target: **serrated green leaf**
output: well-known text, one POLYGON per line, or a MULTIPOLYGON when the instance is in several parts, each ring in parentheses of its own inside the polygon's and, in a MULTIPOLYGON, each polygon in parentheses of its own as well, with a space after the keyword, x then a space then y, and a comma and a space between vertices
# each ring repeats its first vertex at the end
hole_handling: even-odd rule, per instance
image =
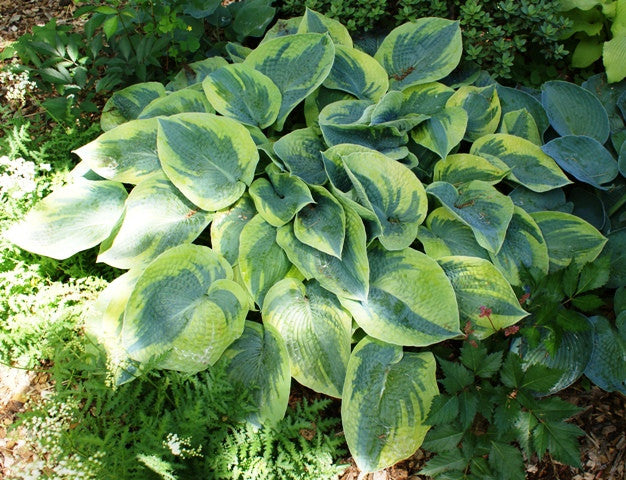
MULTIPOLYGON (((422 475, 432 476, 443 479, 445 474, 448 472, 458 472, 461 479, 464 475, 464 471, 468 465, 468 461, 464 457, 459 449, 454 449, 454 450, 441 453, 429 460, 419 472, 422 475)), ((447 478, 460 478, 456 476, 451 476, 447 478)))
POLYGON ((452 288, 444 273, 434 260, 421 253, 409 248, 399 251, 388 251, 376 243, 368 249, 370 272, 368 298, 357 301, 340 298, 341 302, 351 313, 357 323, 371 336, 390 343, 402 345, 424 346, 460 335, 457 306, 452 288))
POLYGON ((138 280, 126 307, 122 332, 122 345, 131 358, 140 362, 148 361, 156 356, 160 357, 159 367, 187 372, 197 372, 215 363, 230 344, 241 335, 249 306, 248 294, 232 279, 232 269, 226 260, 206 247, 194 245, 180 245, 166 251, 154 260, 144 271, 138 280))
POLYGON ((421 444, 429 428, 424 422, 433 397, 438 393, 435 375, 435 360, 430 352, 414 353, 403 353, 401 347, 391 345, 366 337, 355 348, 348 363, 341 410, 346 441, 357 466, 364 472, 376 471, 392 465, 414 453, 421 444))
POLYGON ((335 397, 341 397, 348 361, 350 354, 352 321, 350 316, 342 307, 335 296, 322 288, 314 281, 304 283, 292 278, 287 278, 275 284, 269 291, 264 302, 262 314, 265 323, 274 327, 285 341, 291 364, 291 374, 297 381, 314 390, 335 397))
POLYGON ((525 473, 524 463, 521 452, 515 447, 511 445, 499 442, 492 441, 490 452, 488 457, 490 466, 496 471, 496 478, 503 480, 523 480, 526 478, 525 473))
MULTIPOLYGON (((474 374, 469 370, 459 363, 445 360, 439 358, 438 363, 444 375, 444 377, 441 382, 448 394, 453 395, 460 392, 474 382, 474 374)), ((461 409, 464 406, 459 405, 461 409)))
MULTIPOLYGON (((423 444, 423 448, 431 452, 442 453, 451 451, 456 449, 459 443, 463 439, 464 432, 460 430, 458 426, 454 424, 442 424, 430 429, 427 434, 423 444)), ((456 396, 452 398, 458 400, 456 396)))
POLYGON ((578 296, 572 299, 572 305, 580 310, 584 312, 591 312, 598 309, 606 303, 598 296, 593 294, 589 294, 585 295, 578 296))
POLYGON ((106 239, 114 228, 124 211, 124 203, 127 197, 126 190, 121 183, 109 181, 94 181, 82 180, 58 189, 37 203, 20 222, 13 224, 4 235, 9 241, 30 252, 58 259, 68 258, 78 252, 93 247, 106 239))
POLYGON ((438 395, 433 400, 427 419, 427 423, 430 425, 439 425, 448 424, 457 418, 459 409, 458 396, 454 395, 449 396, 443 395, 438 395))
POLYGON ((533 445, 539 457, 542 457, 547 450, 555 460, 579 468, 581 464, 580 460, 579 445, 576 437, 583 435, 584 433, 581 429, 574 425, 558 422, 544 422, 538 424, 533 431, 533 445))
POLYGON ((158 119, 157 148, 162 167, 169 179, 188 199, 201 208, 208 211, 220 210, 232 204, 242 196, 248 185, 252 182, 259 155, 255 144, 247 130, 234 120, 210 114, 190 113, 158 119))
POLYGON ((195 240, 211 221, 213 215, 201 210, 186 199, 165 177, 161 172, 143 181, 132 190, 125 203, 124 215, 114 235, 101 245, 97 260, 118 268, 126 269, 147 264, 168 248, 195 240))

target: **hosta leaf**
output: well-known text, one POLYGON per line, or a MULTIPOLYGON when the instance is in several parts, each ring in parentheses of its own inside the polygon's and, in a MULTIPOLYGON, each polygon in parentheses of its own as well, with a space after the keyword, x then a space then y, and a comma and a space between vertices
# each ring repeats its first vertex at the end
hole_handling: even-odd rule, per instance
POLYGON ((327 88, 345 91, 360 99, 366 99, 377 101, 384 95, 388 88, 389 84, 386 71, 374 58, 359 50, 346 46, 336 45, 335 59, 331 70, 323 85, 327 88))
POLYGON ((403 97, 403 108, 407 110, 420 114, 431 115, 435 115, 441 112, 445 107, 447 100, 455 93, 453 89, 441 83, 434 82, 413 86, 407 88, 402 91, 403 97))
POLYGON ((444 207, 440 207, 433 210, 426 219, 426 226, 433 237, 425 236, 421 226, 418 232, 418 239, 423 243, 425 251, 431 258, 437 258, 442 256, 457 255, 472 256, 489 259, 488 252, 479 245, 473 232, 470 226, 460 220, 453 214, 444 207))
POLYGON ((211 73, 203 82, 203 88, 207 98, 215 110, 221 114, 239 121, 244 124, 265 128, 274 123, 279 113, 282 97, 278 87, 267 76, 248 65, 240 63, 226 66, 211 73))
POLYGON ((462 185, 458 190, 451 184, 444 182, 434 182, 428 186, 427 192, 437 198, 448 211, 472 228, 478 244, 492 253, 496 253, 500 250, 505 237, 506 231, 513 214, 513 203, 511 199, 498 192, 494 187, 485 182, 479 180, 475 180, 467 184, 462 185))
POLYGON ((438 392, 435 375, 436 366, 434 357, 430 352, 414 353, 403 353, 401 347, 386 344, 366 336, 355 348, 349 360, 342 400, 341 414, 346 440, 351 453, 361 471, 370 472, 380 470, 412 455, 422 443, 429 427, 424 424, 432 399, 438 392))
POLYGON ((594 316, 589 319, 593 327, 593 344, 590 360, 585 370, 585 375, 601 388, 607 391, 617 391, 626 395, 626 338, 621 331, 613 329, 606 318, 599 316, 594 316))
POLYGON ((538 145, 517 136, 506 134, 484 135, 473 144, 469 153, 483 157, 488 160, 492 157, 507 165, 511 170, 508 178, 523 185, 527 188, 536 192, 544 192, 571 183, 552 158, 545 154, 538 145))
POLYGON ((593 138, 585 136, 568 135, 559 137, 549 142, 542 147, 543 151, 554 159, 561 168, 579 180, 600 189, 606 189, 601 184, 612 181, 618 174, 618 164, 606 148, 593 138))
POLYGON ((262 313, 264 322, 277 330, 285 341, 291 364, 291 375, 300 383, 316 391, 335 397, 341 397, 347 364, 350 354, 352 319, 339 303, 334 295, 321 287, 315 280, 304 283, 292 278, 287 278, 274 285, 267 294, 262 313))
POLYGON ((327 106, 338 101, 349 100, 355 100, 354 96, 346 92, 325 88, 324 86, 320 86, 305 99, 304 109, 304 113, 307 126, 313 129, 317 132, 320 130, 319 127, 318 117, 322 109, 327 106))
POLYGON ((541 100, 553 128, 561 135, 582 135, 592 137, 603 145, 608 138, 610 131, 608 114, 596 96, 582 87, 565 81, 553 80, 543 84, 542 89, 541 100))
POLYGON ((326 147, 322 139, 310 128, 295 130, 284 136, 274 143, 273 147, 276 154, 282 161, 291 174, 301 178, 307 183, 311 185, 322 185, 327 179, 322 162, 321 153, 326 147))
POLYGON ((508 112, 503 115, 502 120, 502 124, 500 129, 500 133, 511 134, 528 140, 537 145, 541 146, 543 142, 535 121, 532 115, 525 109, 508 112))
POLYGON ((279 168, 272 164, 265 168, 269 179, 262 177, 256 179, 249 188, 249 193, 255 204, 256 208, 265 221, 275 227, 281 226, 292 220, 295 215, 306 205, 314 201, 310 191, 306 184, 296 176, 280 172, 279 168))
POLYGON ((259 156, 256 146, 247 130, 234 120, 209 114, 189 113, 166 118, 160 118, 157 139, 158 152, 162 167, 169 179, 190 201, 207 211, 214 211, 227 207, 239 199, 252 181, 259 156))
POLYGON ((297 33, 303 17, 299 16, 288 19, 278 19, 276 23, 268 30, 260 43, 263 44, 273 39, 290 35, 293 35, 297 33))
POLYGON ((297 30, 297 34, 308 33, 328 33, 336 46, 345 46, 351 48, 353 45, 352 39, 346 27, 338 21, 323 15, 307 7, 297 30))
POLYGON ((106 132, 130 120, 136 119, 147 105, 154 100, 160 97, 164 97, 166 93, 164 86, 160 83, 156 82, 147 82, 133 85, 125 88, 114 93, 103 108, 100 123, 102 130, 106 132))
POLYGON ((276 38, 263 43, 249 54, 244 63, 266 75, 275 83, 282 95, 282 100, 276 124, 278 129, 281 130, 288 115, 294 107, 322 83, 329 73, 333 63, 335 49, 332 41, 328 35, 313 33, 307 33, 276 38))
POLYGON ((446 157, 454 147, 456 147, 464 137, 468 121, 468 117, 466 111, 460 107, 449 107, 444 109, 416 127, 411 133, 412 139, 417 143, 436 153, 442 158, 446 157))
POLYGON ((473 334, 476 338, 483 339, 502 329, 514 324, 528 315, 520 306, 519 302, 512 288, 497 268, 488 261, 480 258, 459 256, 441 257, 437 260, 447 275, 455 291, 461 317, 461 324, 471 323, 473 330, 473 334))
POLYGON ((239 240, 241 232, 244 227, 257 213, 252 200, 246 193, 233 205, 227 209, 216 212, 214 216, 210 231, 212 249, 217 253, 225 257, 228 262, 233 266, 237 263, 239 254, 239 240))
POLYGON ((548 247, 537 224, 529 214, 520 207, 515 206, 512 219, 508 227, 503 245, 497 254, 490 254, 492 262, 512 285, 521 285, 520 271, 531 268, 542 272, 547 275, 549 267, 548 247))
POLYGON ((187 112, 214 113, 214 110, 203 91, 195 87, 190 87, 171 93, 164 97, 160 97, 152 101, 143 109, 138 117, 140 119, 145 119, 160 116, 168 116, 187 112))
POLYGON ((453 71, 460 61, 462 50, 461 33, 459 23, 440 18, 422 18, 412 23, 408 23, 394 29, 385 39, 376 53, 375 59, 381 63, 389 75, 391 88, 401 90, 412 85, 428 83, 443 78, 453 71))
MULTIPOLYGON (((375 216, 379 230, 376 234, 387 249, 398 250, 408 247, 416 237, 418 225, 426 218, 427 202, 425 190, 418 178, 408 168, 378 152, 362 150, 352 153, 342 154, 343 147, 328 150, 325 155, 330 156, 337 153, 360 205, 372 212, 375 216)), ((344 191, 337 179, 337 175, 333 173, 333 185, 344 191)), ((327 168, 332 167, 332 163, 328 162, 327 168)))
POLYGON ((191 203, 160 173, 142 182, 132 190, 126 201, 124 216, 117 232, 101 246, 98 261, 106 263, 117 268, 128 269, 136 266, 145 265, 167 249, 183 243, 190 243, 204 230, 211 220, 212 215, 199 209, 191 203))
POLYGON ((168 90, 178 90, 201 83, 206 77, 214 71, 229 64, 222 56, 214 56, 201 61, 191 63, 185 66, 174 78, 170 83, 166 86, 168 90))
POLYGON ((309 203, 297 213, 293 225, 294 234, 299 241, 318 250, 341 259, 346 229, 346 218, 342 205, 324 187, 311 187, 313 203, 309 203))
POLYGON ((227 348, 220 360, 220 365, 224 365, 228 377, 233 385, 250 392, 254 404, 258 409, 248 413, 244 419, 256 426, 266 425, 271 426, 276 424, 283 418, 287 408, 291 383, 290 367, 288 354, 284 342, 277 331, 270 325, 246 321, 243 334, 227 348))
POLYGON ((514 190, 510 192, 509 196, 513 200, 514 204, 522 208, 528 213, 551 210, 563 211, 566 213, 571 213, 573 209, 571 202, 566 202, 565 192, 560 188, 541 193, 531 191, 522 186, 518 186, 514 190))
POLYGON ((346 217, 346 233, 341 260, 302 243, 295 236, 292 224, 288 224, 278 229, 276 241, 285 251, 289 259, 307 279, 314 278, 319 282, 321 286, 340 296, 359 300, 367 298, 369 279, 369 266, 367 257, 365 228, 360 218, 351 208, 343 204, 346 217))
POLYGON ((276 229, 263 220, 262 216, 257 215, 248 222, 243 228, 240 235, 238 264, 244 284, 259 307, 263 306, 263 301, 267 292, 275 283, 284 278, 292 266, 284 252, 276 242, 276 229))
POLYGON ((607 287, 612 288, 617 288, 626 285, 626 228, 621 228, 611 232, 607 235, 608 241, 602 253, 602 257, 608 257, 608 262, 610 269, 609 279, 607 283, 607 287))
POLYGON ((95 172, 106 179, 127 183, 136 184, 156 171, 161 170, 156 146, 157 132, 157 119, 146 119, 144 120, 133 120, 106 132, 91 142, 73 151, 95 172))
POLYGON ((607 240, 600 232, 591 225, 577 216, 557 211, 531 212, 533 219, 539 227, 547 245, 550 263, 549 270, 553 272, 567 266, 572 262, 579 267, 594 260, 599 255, 607 240))
POLYGON ((88 249, 100 243, 108 237, 122 215, 127 194, 124 186, 120 183, 109 181, 94 181, 82 180, 58 189, 37 203, 21 221, 11 226, 5 235, 7 239, 22 248, 34 253, 58 259, 65 259, 80 251, 88 249))
POLYGON ((230 59, 233 63, 242 63, 252 50, 248 47, 247 47, 235 42, 228 42, 224 48, 230 59))
POLYGON ((433 174, 433 181, 444 181, 458 187, 473 180, 480 180, 491 184, 495 184, 502 180, 509 172, 508 167, 504 164, 496 165, 497 162, 493 160, 489 161, 479 156, 468 154, 453 154, 446 157, 435 164, 433 174))
POLYGON ((412 249, 391 252, 374 243, 368 251, 370 266, 370 286, 368 298, 359 302, 340 298, 341 302, 351 313, 358 324, 368 335, 396 345, 425 346, 460 335, 457 305, 453 290, 443 271, 435 261, 424 254, 412 249))
POLYGON ((446 107, 462 107, 467 113, 468 120, 464 138, 469 141, 473 141, 485 135, 495 133, 499 124, 501 115, 501 108, 497 92, 494 84, 486 87, 466 86, 461 87, 447 100, 446 107))
MULTIPOLYGON (((626 39, 623 34, 621 35, 616 35, 610 40, 603 43, 603 62, 605 66, 608 81, 612 83, 622 81, 626 76, 626 49, 626 39)), ((626 11, 625 7, 621 6, 620 8, 624 11, 626 11)), ((626 14, 622 14, 622 17, 626 17, 626 14)))
POLYGON ((379 126, 394 127, 400 132, 407 132, 426 120, 431 116, 413 112, 405 107, 404 103, 405 99, 403 92, 396 91, 392 91, 387 93, 374 105, 369 113, 370 117, 369 120, 371 126, 379 126))
MULTIPOLYGON (((319 123, 324 139, 329 146, 344 144, 356 144, 385 153, 393 157, 400 147, 405 146, 408 141, 408 135, 395 126, 379 125, 370 125, 371 111, 372 102, 365 100, 343 100, 328 105, 320 112, 319 123)), ((403 156, 407 153, 405 148, 403 156)))
POLYGON ((232 280, 232 269, 225 259, 206 247, 188 244, 171 248, 159 256, 147 267, 138 280, 126 307, 122 336, 122 344, 131 358, 144 363, 157 356, 161 359, 158 367, 188 372, 197 372, 215 363, 230 344, 241 335, 249 305, 247 292, 232 280))
POLYGON ((530 94, 518 89, 497 85, 497 91, 502 109, 503 116, 508 113, 522 109, 527 110, 532 116, 538 129, 541 138, 549 126, 549 122, 548 117, 541 103, 530 94))

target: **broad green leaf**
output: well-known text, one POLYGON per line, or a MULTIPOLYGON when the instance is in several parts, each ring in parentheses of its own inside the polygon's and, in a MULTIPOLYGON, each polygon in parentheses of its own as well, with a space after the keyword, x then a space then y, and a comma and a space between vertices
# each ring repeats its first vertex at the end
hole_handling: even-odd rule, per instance
POLYGON ((331 70, 323 85, 327 88, 345 91, 360 99, 378 101, 388 89, 389 85, 386 71, 375 59, 363 52, 354 48, 336 45, 335 59, 331 70))
POLYGON ((420 114, 431 115, 435 115, 441 112, 445 107, 447 100, 455 93, 453 89, 441 83, 433 82, 405 88, 402 92, 403 96, 403 108, 407 110, 420 114))
POLYGON ((282 100, 276 124, 278 129, 282 130, 287 116, 297 104, 305 98, 314 90, 320 86, 329 73, 333 63, 335 49, 332 41, 328 35, 313 33, 307 33, 276 38, 263 43, 250 53, 243 64, 248 65, 259 71, 271 79, 276 85, 282 95, 282 100))
POLYGON ((349 360, 342 398, 341 415, 347 444, 359 469, 364 472, 378 471, 412 455, 421 445, 429 427, 424 423, 433 398, 438 394, 435 372, 436 368, 435 359, 430 352, 415 353, 403 352, 401 347, 387 344, 366 336, 355 348, 349 360))
POLYGON ((464 137, 468 123, 468 117, 466 111, 460 107, 449 107, 444 109, 416 127, 411 133, 412 139, 419 144, 438 154, 441 158, 445 158, 453 148, 457 146, 464 137))
POLYGON ((507 177, 535 192, 544 192, 571 183, 552 158, 545 154, 539 146, 525 139, 510 134, 493 134, 484 136, 473 143, 470 153, 490 160, 492 156, 512 169, 507 177))
POLYGON ((520 271, 531 268, 542 272, 547 275, 549 268, 549 261, 547 245, 538 226, 531 216, 520 207, 515 206, 512 219, 508 227, 503 245, 497 254, 490 254, 492 262, 512 285, 521 285, 520 271))
POLYGON ((247 47, 235 42, 228 42, 224 48, 230 59, 233 63, 242 63, 252 50, 248 47, 247 47))
POLYGON ((159 158, 157 154, 157 119, 146 119, 144 120, 133 120, 106 132, 91 142, 73 151, 95 172, 106 179, 127 183, 136 184, 153 173, 160 170, 159 158))
MULTIPOLYGON (((603 44, 603 61, 606 71, 608 81, 612 83, 622 81, 626 76, 626 38, 623 33, 621 36, 616 36, 603 44)), ((625 12, 626 8, 622 7, 625 12)))
POLYGON ((320 112, 319 123, 324 139, 329 146, 344 144, 357 144, 387 154, 392 158, 401 158, 407 154, 405 147, 402 156, 397 156, 398 150, 406 145, 408 141, 408 134, 395 126, 382 125, 374 125, 370 124, 372 102, 365 100, 344 100, 328 105, 320 112))
POLYGON ((374 58, 381 63, 389 75, 391 88, 401 90, 410 86, 432 82, 445 77, 454 70, 460 61, 462 50, 461 33, 459 23, 440 18, 423 18, 411 23, 407 23, 394 29, 385 39, 376 53, 374 58))
POLYGON ((249 188, 249 193, 255 204, 257 210, 266 222, 275 227, 279 227, 292 220, 295 215, 306 205, 314 201, 309 188, 301 179, 288 173, 282 173, 276 165, 272 164, 265 169, 269 179, 262 177, 255 180, 249 188))
POLYGON ((321 286, 339 296, 358 300, 367 299, 369 280, 369 267, 366 249, 366 237, 365 228, 359 216, 347 205, 343 204, 346 217, 346 233, 341 260, 302 243, 295 236, 292 223, 279 228, 276 239, 277 243, 284 249, 289 259, 307 279, 315 278, 321 286))
POLYGON ((207 211, 219 210, 232 204, 241 197, 248 185, 252 182, 259 155, 255 144, 247 130, 234 120, 209 114, 189 113, 158 119, 159 124, 157 139, 158 152, 162 167, 169 179, 190 201, 207 211))
POLYGON ((479 245, 473 232, 470 226, 468 225, 444 207, 440 207, 433 210, 428 216, 426 220, 426 226, 430 235, 420 227, 418 231, 418 238, 423 245, 426 253, 434 259, 444 256, 454 255, 473 256, 486 259, 490 259, 487 251, 479 245))
POLYGON ((397 345, 422 346, 433 344, 460 335, 458 312, 454 292, 444 272, 435 261, 426 255, 410 248, 391 252, 376 244, 372 244, 368 252, 370 267, 370 287, 367 299, 356 301, 340 298, 341 302, 351 313, 358 325, 369 335, 380 340, 397 345))
POLYGON ((403 92, 393 90, 387 93, 374 105, 369 113, 369 122, 371 126, 377 126, 394 127, 400 132, 404 133, 408 132, 421 123, 430 118, 430 115, 419 114, 414 112, 405 106, 405 98, 403 92))
POLYGON ((283 279, 291 268, 291 264, 284 252, 276 242, 276 229, 262 219, 262 215, 257 215, 248 222, 242 229, 239 240, 239 249, 238 264, 244 284, 259 307, 262 307, 266 293, 274 284, 283 279))
POLYGON ((550 263, 549 269, 552 273, 573 263, 579 267, 594 260, 599 255, 607 240, 593 226, 576 216, 558 211, 545 211, 543 212, 535 212, 530 214, 539 227, 547 244, 550 263))
POLYGON ((333 294, 324 289, 315 281, 303 283, 293 278, 287 278, 274 285, 267 294, 262 313, 264 322, 277 330, 285 341, 291 364, 291 375, 300 383, 316 391, 335 397, 341 397, 348 360, 350 356, 352 319, 342 307, 333 294))
POLYGON ((263 44, 273 39, 290 35, 293 35, 297 33, 303 17, 299 16, 288 19, 278 19, 276 23, 269 29, 267 31, 260 43, 263 44))
POLYGON ((591 137, 604 144, 608 138, 610 131, 608 115, 601 103, 592 93, 577 85, 564 81, 554 80, 543 84, 542 89, 541 100, 553 128, 561 135, 582 135, 591 137))
POLYGON ((520 307, 519 302, 512 288, 500 271, 488 261, 480 258, 460 256, 450 256, 437 259, 453 286, 457 298, 462 326, 469 322, 473 329, 473 334, 476 338, 483 339, 498 331, 514 324, 529 314, 520 307))
POLYGON ((602 257, 609 257, 608 262, 610 266, 610 273, 607 287, 612 288, 618 288, 626 285, 626 228, 620 228, 609 233, 607 236, 608 241, 602 253, 602 257))
POLYGON ((217 56, 215 57, 211 57, 201 61, 191 63, 187 65, 176 75, 172 81, 167 84, 166 88, 171 91, 179 90, 201 83, 212 72, 229 64, 222 56, 217 56))
POLYGON ((346 218, 342 205, 324 187, 311 187, 313 201, 297 212, 293 225, 293 230, 296 237, 300 242, 323 252, 341 259, 346 229, 346 218))
POLYGON ((94 181, 82 180, 58 189, 37 203, 20 222, 13 224, 5 234, 7 239, 25 250, 57 259, 68 258, 78 252, 93 247, 106 239, 114 228, 123 212, 127 194, 124 186, 120 183, 109 181, 94 181))
POLYGON ((318 119, 320 113, 323 108, 328 105, 335 102, 345 100, 355 100, 354 96, 346 92, 325 88, 324 86, 320 86, 305 99, 304 108, 304 113, 307 126, 317 132, 320 131, 318 119))
POLYGON ((522 208, 528 213, 551 210, 562 211, 566 213, 571 213, 573 209, 572 202, 567 202, 564 191, 560 188, 541 193, 531 191, 521 186, 519 186, 509 193, 509 197, 513 200, 514 204, 522 208))
POLYGON ((277 140, 273 146, 275 153, 279 157, 291 174, 301 178, 307 183, 311 185, 322 185, 327 179, 322 162, 321 153, 326 147, 322 139, 310 128, 306 128, 293 131, 277 140))
POLYGON ((626 339, 623 333, 612 328, 610 323, 606 318, 599 316, 594 316, 589 319, 593 327, 593 344, 590 360, 584 372, 586 376, 601 388, 607 391, 618 391, 626 396, 626 339))
POLYGON ((241 232, 244 227, 257 213, 252 200, 246 193, 237 202, 227 209, 216 212, 213 219, 210 230, 211 242, 212 247, 215 252, 225 257, 228 262, 233 266, 237 263, 239 255, 239 240, 241 232))
POLYGON ((579 40, 573 53, 571 59, 572 66, 578 68, 587 68, 602 57, 603 43, 599 38, 583 38, 579 40))
POLYGON ((230 344, 241 335, 249 305, 248 295, 232 278, 232 269, 225 259, 206 247, 188 244, 169 249, 154 260, 140 276, 126 306, 122 336, 122 343, 129 356, 136 361, 145 362, 157 357, 161 360, 158 367, 188 372, 197 372, 215 363, 230 344))
POLYGON ((212 72, 202 83, 205 94, 212 106, 221 114, 239 121, 244 124, 265 128, 273 124, 278 116, 282 98, 280 91, 270 78, 246 64, 241 63, 226 66, 212 72))
POLYGON ((541 103, 530 94, 518 89, 497 85, 497 91, 502 109, 503 116, 508 113, 522 109, 526 109, 532 116, 539 130, 540 138, 549 126, 549 122, 548 117, 541 103))
POLYGON ((593 138, 585 136, 568 135, 554 139, 543 146, 542 150, 554 159, 561 168, 579 180, 600 189, 607 189, 600 184, 611 182, 618 174, 618 164, 609 152, 598 141, 593 138))
POLYGON ((467 125, 464 138, 469 141, 473 141, 485 135, 495 133, 499 124, 501 116, 501 108, 497 92, 494 84, 486 87, 466 86, 461 87, 447 100, 446 107, 462 107, 467 113, 467 125))
POLYGON ((353 44, 352 39, 346 27, 336 20, 323 15, 307 7, 297 30, 297 34, 310 33, 328 33, 336 46, 345 46, 352 49, 353 44))
POLYGON ((157 98, 151 102, 143 109, 138 117, 140 119, 145 119, 160 116, 168 116, 186 112, 215 113, 205 94, 199 89, 195 87, 189 87, 184 89, 171 93, 166 96, 157 98))
POLYGON ((537 145, 541 146, 543 144, 538 128, 534 119, 530 112, 524 108, 524 109, 512 111, 505 113, 502 118, 502 123, 500 129, 500 133, 511 134, 528 140, 537 145))
POLYGON ((379 239, 386 249, 400 250, 409 246, 416 237, 418 225, 422 223, 426 217, 427 207, 426 191, 418 178, 408 168, 378 152, 372 152, 353 153, 341 157, 346 172, 352 183, 360 203, 375 214, 380 231, 379 239))
POLYGON ((489 161, 479 156, 468 154, 453 154, 444 158, 435 164, 433 174, 433 181, 444 181, 458 187, 465 183, 468 183, 474 180, 479 180, 491 184, 499 183, 509 172, 508 167, 504 164, 500 164, 492 159, 489 161))
POLYGON ((210 223, 212 215, 199 209, 191 203, 160 173, 143 181, 132 190, 126 201, 124 214, 121 223, 114 235, 101 245, 98 261, 118 268, 127 269, 137 266, 145 265, 169 248, 180 244, 192 242, 210 223))
POLYGON ((467 184, 462 185, 458 190, 451 184, 444 182, 434 182, 425 190, 439 200, 444 208, 472 228, 478 244, 492 253, 498 253, 504 241, 505 235, 513 214, 513 204, 512 200, 499 192, 488 183, 479 180, 475 180, 467 184))
POLYGON ((233 384, 239 388, 250 392, 253 403, 258 409, 248 413, 244 419, 257 427, 264 425, 271 426, 276 424, 283 418, 287 408, 291 383, 289 356, 284 342, 277 331, 270 325, 246 321, 242 335, 227 348, 220 360, 220 365, 224 365, 228 377, 233 384))
POLYGON ((166 93, 164 86, 160 83, 156 82, 147 82, 133 85, 125 88, 114 93, 103 108, 100 123, 102 130, 106 132, 130 120, 137 119, 144 108, 152 101, 160 97, 164 97, 166 93))

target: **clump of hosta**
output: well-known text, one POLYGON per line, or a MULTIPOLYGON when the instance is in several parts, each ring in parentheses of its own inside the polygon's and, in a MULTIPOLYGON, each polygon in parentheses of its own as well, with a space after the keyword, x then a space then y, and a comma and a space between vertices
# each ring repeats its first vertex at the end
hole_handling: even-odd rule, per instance
POLYGON ((470 331, 480 340, 513 325, 525 316, 512 287, 520 285, 522 270, 549 272, 574 262, 588 262, 598 256, 607 240, 597 229, 573 214, 554 210, 571 177, 604 187, 618 176, 617 162, 603 145, 609 135, 601 102, 575 85, 553 81, 538 99, 527 93, 498 85, 485 76, 454 74, 463 50, 458 22, 428 17, 392 30, 372 57, 356 47, 344 26, 309 10, 302 18, 292 19, 270 30, 256 50, 229 43, 230 61, 215 57, 191 65, 167 85, 145 82, 115 93, 105 107, 101 122, 105 134, 76 151, 84 163, 85 177, 45 198, 9 234, 18 246, 60 259, 100 244, 98 260, 126 271, 105 290, 98 301, 99 317, 90 327, 119 361, 118 381, 127 381, 146 363, 192 373, 219 362, 225 364, 234 382, 250 387, 260 407, 246 419, 256 424, 273 424, 285 414, 291 377, 312 389, 342 399, 342 417, 347 443, 361 470, 376 471, 409 456, 419 447, 428 428, 423 422, 437 389, 435 358, 427 347, 470 331), (576 112, 575 96, 585 96, 585 116, 598 115, 592 124, 579 125, 579 115, 564 114, 560 104, 576 112), (550 124, 561 136, 542 147, 544 133, 550 124), (593 152, 600 166, 582 155, 579 144, 593 152))

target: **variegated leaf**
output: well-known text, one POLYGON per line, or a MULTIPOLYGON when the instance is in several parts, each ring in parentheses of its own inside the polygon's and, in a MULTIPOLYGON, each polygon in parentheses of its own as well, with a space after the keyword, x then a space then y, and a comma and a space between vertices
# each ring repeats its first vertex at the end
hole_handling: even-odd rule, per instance
POLYGON ((328 33, 336 46, 345 46, 352 49, 353 44, 352 39, 346 27, 338 21, 323 15, 307 7, 297 30, 297 34, 308 33, 328 33))
POLYGON ((444 181, 458 187, 465 183, 475 180, 479 180, 491 184, 499 183, 510 171, 507 165, 498 161, 493 158, 489 161, 479 156, 468 154, 454 154, 448 156, 435 164, 433 174, 433 181, 444 181))
POLYGON ((164 86, 160 83, 156 82, 146 82, 133 85, 125 88, 114 93, 106 103, 103 109, 100 121, 101 128, 105 132, 131 120, 137 119, 144 108, 152 101, 160 97, 164 97, 166 93, 164 86))
POLYGON ((485 135, 495 133, 500 122, 501 114, 501 108, 497 92, 494 84, 486 87, 466 86, 460 87, 450 98, 445 105, 448 107, 462 107, 467 113, 468 118, 466 131, 464 138, 469 141, 473 141, 485 135))
POLYGON ((234 266, 237 263, 239 254, 239 240, 241 232, 244 227, 257 213, 252 200, 246 193, 237 202, 227 209, 216 212, 213 219, 210 230, 211 242, 212 247, 215 252, 225 257, 230 264, 234 266))
POLYGON ((354 48, 337 45, 333 66, 323 85, 327 88, 345 91, 360 99, 365 99, 377 101, 383 96, 388 89, 389 84, 386 71, 375 59, 363 52, 354 48))
POLYGON ((168 116, 187 112, 210 113, 214 113, 214 110, 201 88, 192 86, 169 94, 166 96, 157 98, 148 104, 141 112, 138 118, 143 119, 153 118, 159 116, 168 116))
POLYGON ((468 123, 468 117, 466 111, 460 107, 447 107, 416 127, 411 133, 412 139, 417 143, 425 147, 434 152, 442 158, 446 157, 463 139, 468 123))
POLYGON ((322 162, 321 153, 326 147, 322 139, 310 128, 306 128, 293 131, 282 137, 274 143, 273 148, 276 154, 292 174, 302 179, 307 183, 311 185, 322 185, 327 179, 322 162))

